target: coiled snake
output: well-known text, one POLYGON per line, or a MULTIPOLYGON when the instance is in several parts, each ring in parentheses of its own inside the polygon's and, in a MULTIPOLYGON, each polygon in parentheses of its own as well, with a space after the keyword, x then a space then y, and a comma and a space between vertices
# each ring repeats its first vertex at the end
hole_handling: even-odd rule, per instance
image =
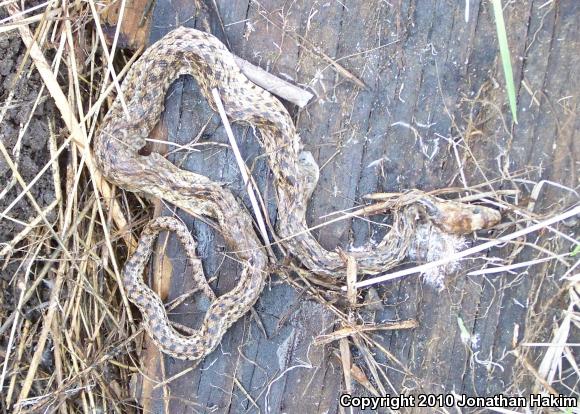
MULTIPOLYGON (((230 52, 213 35, 180 26, 147 49, 132 67, 123 83, 122 88, 128 111, 125 115, 119 97, 111 107, 94 142, 94 154, 97 166, 109 181, 127 190, 161 198, 195 215, 213 219, 229 247, 244 265, 237 286, 229 292, 216 298, 205 278, 198 259, 194 257, 195 243, 184 226, 176 219, 164 217, 153 220, 145 227, 136 252, 125 264, 123 278, 128 297, 142 312, 145 328, 162 351, 181 359, 200 359, 216 348, 227 329, 253 306, 262 291, 267 274, 268 257, 253 227, 251 217, 240 205, 229 190, 201 175, 180 169, 155 152, 144 156, 140 151, 163 110, 164 96, 170 84, 181 75, 192 75, 197 81, 203 94, 213 108, 211 89, 217 88, 228 116, 235 121, 244 121, 253 125, 259 130, 261 144, 268 156, 269 165, 273 174, 278 204, 277 232, 285 248, 305 267, 315 274, 339 276, 345 272, 345 263, 338 253, 325 250, 309 232, 305 217, 308 200, 318 180, 318 167, 310 153, 301 151, 301 145, 292 120, 283 105, 269 93, 252 83, 241 73, 230 52), (163 230, 174 231, 185 246, 194 264, 196 284, 212 301, 200 327, 193 335, 185 336, 171 328, 161 299, 143 282, 142 273, 157 233, 163 230)), ((356 259, 359 272, 369 274, 381 272, 401 261, 407 255, 407 248, 401 241, 412 236, 416 217, 421 216, 447 231, 466 233, 492 225, 499 221, 499 213, 489 208, 444 201, 415 190, 398 206, 402 212, 394 227, 375 248, 366 251, 348 252, 356 259)))

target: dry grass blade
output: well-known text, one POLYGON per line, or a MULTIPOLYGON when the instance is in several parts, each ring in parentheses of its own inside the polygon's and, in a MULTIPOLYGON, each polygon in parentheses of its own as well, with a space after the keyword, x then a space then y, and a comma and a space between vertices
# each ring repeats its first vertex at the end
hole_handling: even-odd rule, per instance
POLYGON ((43 208, 42 213, 37 216, 28 223, 23 230, 16 235, 0 249, 0 257, 4 258, 13 252, 17 244, 24 240, 36 226, 38 226, 49 213, 54 210, 61 201, 60 199, 56 199, 51 203, 44 209, 43 208))
POLYGON ((40 363, 43 356, 44 348, 48 337, 51 331, 53 321, 55 314, 59 308, 59 304, 61 289, 64 282, 66 262, 62 262, 61 266, 59 267, 49 301, 48 310, 44 318, 43 324, 43 328, 38 339, 37 347, 29 366, 26 377, 21 385, 21 390, 18 399, 20 404, 27 398, 36 376, 36 371, 40 363))
POLYGON ((356 287, 360 288, 390 280, 393 280, 411 274, 424 272, 435 267, 447 264, 499 245, 518 238, 527 234, 546 228, 550 225, 580 214, 580 205, 556 216, 518 231, 491 241, 484 243, 472 248, 461 251, 449 257, 432 262, 417 266, 412 268, 394 272, 386 275, 373 278, 357 283, 356 287))
MULTIPOLYGON (((35 260, 28 259, 29 264, 25 272, 25 276, 20 290, 20 294, 16 308, 15 317, 10 335, 8 341, 7 349, 2 368, 2 372, 0 375, 0 389, 3 389, 4 381, 6 377, 7 372, 10 359, 10 355, 16 334, 16 332, 18 325, 18 319, 21 314, 24 303, 24 298, 25 288, 28 283, 28 279, 31 272, 31 267, 35 260)), ((33 255, 34 258, 38 255, 41 245, 39 245, 33 255)))
MULTIPOLYGON (((117 327, 116 332, 123 336, 123 322, 117 321, 118 315, 108 301, 124 297, 114 294, 120 284, 102 280, 94 265, 104 258, 96 253, 96 249, 108 249, 111 267, 103 265, 103 272, 118 278, 119 272, 116 265, 116 252, 112 248, 112 240, 123 236, 130 246, 134 244, 130 233, 106 234, 103 243, 94 231, 110 222, 99 202, 83 185, 87 168, 93 179, 93 190, 97 189, 111 204, 114 219, 122 229, 128 227, 114 194, 95 169, 88 148, 88 143, 97 119, 99 107, 91 106, 88 114, 83 114, 85 106, 81 79, 83 68, 76 55, 78 43, 73 34, 75 20, 67 14, 72 9, 47 10, 33 34, 22 20, 14 21, 30 58, 24 58, 16 79, 38 72, 43 83, 32 107, 31 115, 39 102, 47 101, 41 92, 47 89, 71 135, 52 135, 52 119, 47 121, 50 136, 47 141, 49 152, 48 161, 29 182, 25 182, 4 143, 0 141, 0 152, 13 172, 13 181, 23 189, 13 198, 3 204, 4 215, 27 199, 39 215, 20 223, 25 227, 0 248, 7 266, 9 256, 13 255, 12 264, 17 263, 22 255, 28 259, 22 264, 30 266, 24 281, 18 281, 19 294, 15 309, 3 319, 0 333, 10 332, 10 339, 2 366, 1 383, 7 386, 7 394, 3 393, 2 404, 18 412, 34 412, 44 407, 65 409, 73 397, 83 412, 94 411, 95 407, 121 412, 109 389, 112 385, 103 380, 101 371, 92 371, 89 377, 76 377, 103 345, 101 327, 111 324, 117 327), (36 193, 35 184, 45 182, 50 169, 56 199, 41 208, 32 195, 36 193), (62 75, 61 59, 67 62, 70 95, 65 95, 56 75, 62 75), (58 46, 52 64, 48 63, 42 51, 49 40, 58 46), (50 297, 35 310, 34 306, 43 285, 50 290, 50 297), (21 318, 32 310, 40 313, 40 317, 33 316, 32 323, 21 318), (68 17, 58 24, 45 17, 63 15, 68 17), (54 363, 53 371, 46 375, 47 358, 54 363), (35 70, 26 73, 26 61, 32 60, 35 70), (64 195, 61 189, 64 181, 68 191, 64 195), (55 381, 66 388, 53 387, 55 381), (76 145, 70 152, 70 141, 76 145), (93 391, 96 383, 100 392, 93 391), (29 243, 20 248, 25 240, 29 243), (80 114, 81 124, 76 114, 80 114)), ((12 18, 18 18, 18 5, 4 3, 12 18)), ((10 99, 2 108, 2 117, 11 108, 10 99)), ((19 131, 24 135, 32 114, 19 131)), ((101 97, 96 103, 100 106, 106 97, 101 97)), ((127 312, 122 318, 131 318, 127 312)))
MULTIPOLYGON (((112 192, 110 187, 102 177, 100 173, 95 167, 89 149, 88 141, 87 137, 83 134, 82 129, 66 97, 58 83, 40 48, 35 41, 28 28, 20 26, 19 31, 23 41, 28 49, 36 67, 62 116, 63 120, 70 131, 74 142, 85 157, 85 161, 88 169, 92 177, 92 181, 99 193, 103 195, 104 200, 111 203, 109 208, 112 211, 114 220, 119 228, 123 228, 127 226, 127 222, 123 215, 119 206, 116 201, 112 196, 112 192)), ((11 14, 18 13, 18 8, 14 3, 5 7, 11 14)), ((135 246, 136 242, 129 238, 127 241, 130 246, 135 246)))
POLYGON ((237 162, 253 209, 260 233, 265 243, 269 245, 270 243, 264 218, 255 195, 256 188, 255 184, 251 178, 249 172, 240 152, 238 147, 222 103, 218 90, 214 88, 212 91, 212 95, 227 134, 229 141, 237 162))
POLYGON ((409 320, 405 321, 395 322, 381 324, 381 323, 358 326, 346 326, 338 330, 326 335, 320 335, 314 340, 314 344, 319 345, 325 345, 343 338, 366 332, 374 332, 394 330, 411 329, 416 328, 418 325, 417 321, 413 320, 409 320))
POLYGON ((70 258, 70 254, 64 244, 62 240, 59 236, 54 230, 37 201, 34 197, 30 192, 25 190, 29 187, 27 185, 21 176, 16 166, 12 161, 4 144, 0 140, 0 152, 4 157, 8 166, 12 169, 13 175, 17 181, 22 187, 24 191, 22 192, 28 197, 29 201, 39 215, 39 216, 46 226, 48 230, 62 249, 65 254, 70 258))

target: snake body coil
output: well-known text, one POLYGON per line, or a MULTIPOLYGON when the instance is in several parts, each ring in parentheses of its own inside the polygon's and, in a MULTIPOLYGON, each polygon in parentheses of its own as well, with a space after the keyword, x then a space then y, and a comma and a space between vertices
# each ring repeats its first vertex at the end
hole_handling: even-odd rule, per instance
MULTIPOLYGON (((233 290, 217 298, 205 280, 199 265, 195 277, 198 287, 213 300, 199 330, 192 336, 181 335, 171 328, 161 301, 143 282, 142 273, 155 236, 161 230, 175 231, 193 260, 194 243, 178 221, 166 218, 158 219, 146 226, 135 255, 128 260, 124 270, 124 282, 129 297, 142 312, 146 329, 163 351, 178 358, 199 359, 211 352, 219 343, 226 330, 254 304, 262 291, 267 274, 267 256, 252 226, 252 219, 238 203, 231 192, 204 176, 180 169, 158 154, 141 155, 140 151, 163 110, 164 98, 169 85, 181 75, 193 75, 209 103, 213 106, 211 90, 217 87, 228 116, 234 121, 243 121, 256 126, 260 133, 260 141, 273 172, 278 204, 277 232, 287 250, 313 273, 336 276, 345 273, 345 263, 338 253, 325 250, 309 232, 305 217, 308 200, 318 180, 318 167, 309 152, 301 152, 300 141, 291 118, 282 104, 269 93, 252 83, 241 73, 230 52, 213 35, 182 27, 174 30, 147 49, 131 68, 122 86, 128 112, 124 113, 119 97, 113 104, 94 143, 94 153, 97 165, 108 180, 124 189, 161 198, 195 215, 209 217, 215 221, 229 248, 235 252, 244 266, 237 285, 233 290)), ((353 252, 360 273, 378 273, 401 261, 408 251, 400 241, 412 235, 416 215, 423 215, 434 223, 458 232, 468 232, 492 225, 499 220, 499 214, 490 209, 443 201, 416 191, 407 197, 402 216, 393 230, 373 250, 353 252)))

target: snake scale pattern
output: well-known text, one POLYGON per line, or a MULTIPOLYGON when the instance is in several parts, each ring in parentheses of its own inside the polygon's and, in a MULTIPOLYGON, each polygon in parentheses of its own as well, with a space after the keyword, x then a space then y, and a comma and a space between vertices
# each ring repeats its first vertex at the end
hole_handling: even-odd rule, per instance
MULTIPOLYGON (((181 27, 172 31, 147 49, 131 68, 121 86, 128 113, 124 111, 118 96, 105 117, 93 147, 96 164, 107 180, 126 190, 160 198, 192 214, 213 220, 228 245, 243 265, 237 286, 217 298, 205 279, 201 265, 195 254, 195 242, 182 223, 173 218, 164 217, 155 219, 145 226, 136 253, 124 264, 123 279, 128 297, 141 311, 145 328, 161 351, 177 358, 195 360, 201 359, 216 348, 227 329, 253 306, 262 291, 268 272, 268 256, 253 226, 252 218, 228 189, 202 175, 180 169, 159 154, 145 152, 146 138, 157 123, 164 108, 164 98, 170 84, 182 75, 193 75, 210 105, 215 109, 211 92, 214 87, 218 90, 228 116, 233 121, 248 123, 257 128, 274 180, 278 205, 276 230, 283 247, 311 273, 339 278, 345 274, 345 262, 337 252, 325 250, 309 232, 305 217, 308 201, 318 181, 318 166, 309 152, 301 151, 301 144, 292 119, 282 104, 268 92, 253 84, 241 73, 232 55, 221 42, 212 35, 193 29, 181 27), (199 328, 193 335, 182 335, 171 326, 161 299, 144 283, 142 274, 157 233, 165 230, 175 232, 191 259, 196 285, 212 301, 199 328)), ((416 220, 421 217, 449 233, 467 233, 494 225, 501 217, 494 209, 441 200, 414 189, 399 203, 400 217, 380 243, 368 250, 348 253, 356 259, 359 273, 376 274, 402 261, 409 252, 402 240, 412 237, 416 220)))

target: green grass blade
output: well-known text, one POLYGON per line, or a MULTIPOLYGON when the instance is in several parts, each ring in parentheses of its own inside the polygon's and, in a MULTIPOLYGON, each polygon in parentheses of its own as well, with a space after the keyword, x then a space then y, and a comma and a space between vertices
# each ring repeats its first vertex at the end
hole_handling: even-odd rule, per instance
POLYGON ((505 25, 502 9, 501 0, 492 0, 496 25, 496 28, 500 52, 506 85, 506 89, 509 103, 512 114, 513 120, 517 125, 517 113, 515 89, 513 78, 513 73, 505 25))

